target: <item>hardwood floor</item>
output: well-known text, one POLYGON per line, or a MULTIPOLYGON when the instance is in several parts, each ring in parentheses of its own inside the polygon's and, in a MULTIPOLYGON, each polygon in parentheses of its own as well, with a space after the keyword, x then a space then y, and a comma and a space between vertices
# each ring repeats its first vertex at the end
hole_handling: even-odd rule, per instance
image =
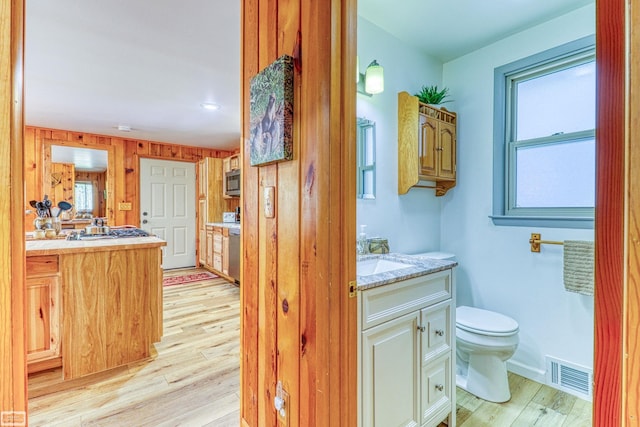
POLYGON ((512 396, 509 402, 498 404, 482 400, 461 389, 457 388, 457 427, 528 427, 532 426, 547 427, 586 427, 592 425, 591 403, 550 387, 524 378, 509 372, 509 383, 512 396))
MULTIPOLYGON (((88 377, 61 383, 61 369, 31 375, 29 379, 29 426, 195 426, 237 427, 239 423, 239 288, 221 279, 214 279, 195 283, 164 287, 164 338, 155 347, 155 351, 151 359, 88 377)), ((578 398, 510 373, 509 378, 512 398, 508 403, 498 404, 484 401, 460 389, 457 390, 457 423, 459 427, 507 426, 576 427, 591 426, 591 404, 578 398)), ((184 274, 186 271, 170 271, 165 276, 184 274)))
MULTIPOLYGON (((29 426, 161 426, 170 425, 231 427, 239 425, 239 288, 218 278, 195 283, 164 287, 164 336, 161 342, 155 345, 155 351, 150 359, 89 377, 62 383, 60 369, 33 375, 29 377, 29 426)), ((164 275, 177 275, 185 272, 173 271, 164 275)))

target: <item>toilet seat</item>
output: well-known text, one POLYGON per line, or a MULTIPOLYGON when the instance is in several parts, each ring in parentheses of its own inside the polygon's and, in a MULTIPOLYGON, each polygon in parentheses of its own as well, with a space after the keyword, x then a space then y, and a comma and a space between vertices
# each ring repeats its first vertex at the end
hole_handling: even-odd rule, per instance
POLYGON ((519 325, 515 320, 502 314, 473 307, 461 306, 456 308, 456 327, 463 330, 481 335, 492 336, 509 336, 517 334, 519 330, 519 325))

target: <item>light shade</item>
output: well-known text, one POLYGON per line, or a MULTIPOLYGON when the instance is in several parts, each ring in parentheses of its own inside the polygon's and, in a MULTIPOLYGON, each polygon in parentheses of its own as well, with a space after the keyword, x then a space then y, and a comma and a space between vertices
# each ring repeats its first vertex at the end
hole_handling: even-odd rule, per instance
POLYGON ((377 94, 383 92, 384 88, 384 80, 383 67, 378 64, 376 60, 373 60, 367 68, 365 75, 365 91, 370 94, 377 94))

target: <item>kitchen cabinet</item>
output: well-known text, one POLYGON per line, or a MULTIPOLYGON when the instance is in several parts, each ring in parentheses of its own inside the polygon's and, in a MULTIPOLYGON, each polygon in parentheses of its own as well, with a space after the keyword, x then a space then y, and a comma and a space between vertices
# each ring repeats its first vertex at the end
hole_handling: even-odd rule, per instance
POLYGON ((419 102, 417 97, 410 95, 406 92, 399 92, 398 97, 398 194, 406 194, 412 187, 423 188, 434 188, 437 196, 441 196, 456 185, 456 127, 457 115, 443 108, 437 108, 419 102), (427 185, 424 181, 434 182, 436 185, 427 185))
POLYGON ((452 269, 439 272, 365 290, 359 293, 360 377, 361 426, 414 425, 424 427, 435 427, 448 417, 448 425, 455 425, 455 338, 453 326, 455 322, 454 275, 452 269))
POLYGON ((221 222, 223 212, 233 212, 239 205, 239 198, 224 198, 223 186, 224 178, 224 168, 223 163, 228 159, 216 158, 206 158, 198 162, 198 210, 197 214, 198 220, 198 264, 212 266, 212 261, 207 262, 207 257, 213 255, 207 250, 206 233, 206 223, 221 222))
POLYGON ((26 324, 27 338, 27 360, 29 373, 61 366, 60 349, 60 324, 61 320, 60 313, 60 277, 58 263, 58 257, 54 255, 45 256, 29 257, 26 263, 26 298, 27 320, 26 324))

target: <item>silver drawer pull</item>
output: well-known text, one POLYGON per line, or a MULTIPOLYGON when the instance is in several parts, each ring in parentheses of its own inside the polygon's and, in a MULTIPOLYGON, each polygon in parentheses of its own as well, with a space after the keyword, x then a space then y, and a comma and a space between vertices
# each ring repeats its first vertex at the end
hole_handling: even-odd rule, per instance
POLYGON ((435 389, 438 391, 442 391, 444 390, 444 386, 441 384, 437 384, 436 386, 435 384, 435 389))
POLYGON ((442 336, 444 336, 444 330, 442 330, 438 329, 434 331, 435 335, 442 336))
POLYGON ((422 326, 418 325, 417 328, 417 330, 421 332, 425 332, 425 328, 426 330, 425 326, 422 326))

